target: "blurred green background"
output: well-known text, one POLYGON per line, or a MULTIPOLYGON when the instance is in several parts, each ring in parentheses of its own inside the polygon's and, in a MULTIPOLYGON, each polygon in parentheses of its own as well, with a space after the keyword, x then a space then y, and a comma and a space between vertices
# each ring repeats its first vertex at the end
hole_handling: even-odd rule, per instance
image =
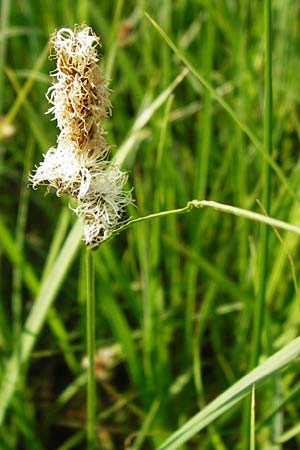
MULTIPOLYGON (((102 38, 102 67, 110 81, 113 116, 104 124, 112 154, 129 173, 129 187, 134 187, 135 206, 128 211, 128 218, 181 207, 194 198, 215 200, 264 214, 266 185, 270 191, 270 215, 295 224, 299 223, 299 193, 300 3, 292 0, 274 0, 272 5, 273 31, 273 159, 285 175, 290 191, 274 171, 268 176, 263 156, 240 126, 245 123, 263 146, 264 139, 265 51, 264 9, 262 0, 141 0, 137 1, 49 0, 1 0, 0 61, 0 259, 1 269, 0 292, 0 410, 4 417, 0 433, 0 450, 85 449, 86 380, 85 373, 86 337, 84 267, 84 246, 74 228, 76 219, 68 207, 68 199, 28 188, 28 174, 55 142, 58 129, 45 113, 48 108, 45 93, 51 83, 49 75, 55 63, 48 60, 48 37, 57 27, 86 23, 102 38), (198 72, 212 85, 216 93, 231 106, 240 122, 235 121, 190 72, 172 84, 185 67, 146 17, 145 12, 154 18, 198 72)), ((299 248, 297 235, 269 230, 267 254, 263 250, 261 225, 206 209, 139 224, 94 251, 96 294, 96 362, 99 448, 106 450, 155 448, 206 404, 248 372, 257 363, 295 338, 299 332, 299 248), (265 300, 258 329, 254 323, 260 308, 260 292, 265 300), (256 337, 262 345, 255 351, 256 337)), ((299 364, 296 360, 285 372, 269 378, 256 392, 256 441, 258 449, 294 449, 300 446, 299 424, 300 406, 297 396, 300 389, 299 364)), ((247 449, 249 438, 249 401, 236 406, 179 448, 186 449, 247 449)))

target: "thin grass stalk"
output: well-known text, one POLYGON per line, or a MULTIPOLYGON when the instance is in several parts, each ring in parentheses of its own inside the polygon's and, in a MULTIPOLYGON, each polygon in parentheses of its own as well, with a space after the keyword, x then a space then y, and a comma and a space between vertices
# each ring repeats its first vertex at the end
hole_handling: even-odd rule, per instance
MULTIPOLYGON (((264 320, 266 300, 269 244, 269 228, 262 224, 261 229, 261 237, 259 249, 259 281, 258 292, 255 305, 250 362, 250 369, 255 368, 258 363, 261 351, 261 340, 264 327, 264 320)), ((272 149, 272 51, 272 39, 271 0, 264 0, 265 45, 265 78, 264 119, 264 150, 265 154, 271 157, 272 149)), ((263 160, 263 206, 268 215, 270 211, 271 185, 271 172, 270 167, 266 159, 263 160)), ((249 423, 250 405, 248 401, 247 404, 244 419, 244 425, 245 449, 249 447, 248 443, 249 435, 249 423)))
POLYGON ((251 130, 248 125, 240 120, 238 115, 224 99, 218 93, 213 87, 196 69, 184 55, 176 46, 157 23, 153 20, 149 14, 145 13, 146 16, 174 52, 190 71, 211 94, 214 99, 218 102, 245 134, 256 148, 268 162, 272 168, 276 173, 291 196, 299 203, 300 199, 298 194, 297 194, 282 170, 280 167, 269 154, 265 152, 265 147, 251 130))
MULTIPOLYGON (((208 90, 204 90, 203 95, 203 111, 200 115, 199 127, 199 145, 197 151, 197 173, 195 189, 197 197, 201 199, 206 197, 208 182, 208 173, 212 135, 212 97, 208 90)), ((194 334, 193 339, 193 365, 194 381, 197 391, 199 407, 204 405, 204 396, 202 382, 201 361, 202 355, 200 325, 200 320, 193 330, 193 326, 198 285, 199 267, 191 261, 187 299, 191 314, 186 319, 186 338, 190 338, 193 331, 194 334)), ((203 55, 203 69, 206 77, 210 82, 213 65, 213 59, 215 43, 215 27, 212 18, 212 13, 213 1, 208 4, 209 13, 205 33, 206 46, 203 55)), ((195 238, 194 239, 197 244, 197 252, 202 253, 202 241, 201 237, 202 229, 199 219, 195 238)), ((202 301, 201 306, 197 305, 197 315, 202 313, 202 301)), ((187 345, 191 345, 190 344, 187 339, 187 345)))
MULTIPOLYGON (((23 330, 19 340, 15 346, 15 350, 5 366, 5 370, 0 388, 0 428, 3 423, 7 408, 16 389, 18 380, 21 373, 21 368, 28 360, 37 338, 45 321, 47 313, 64 279, 77 250, 82 236, 82 227, 79 221, 77 221, 67 237, 63 246, 51 268, 48 275, 43 281, 39 287, 39 291, 29 314, 25 322, 23 330), (19 350, 21 347, 21 355, 19 350)), ((27 274, 27 281, 31 283, 35 286, 35 282, 29 271, 24 269, 24 281, 27 274)), ((7 233, 0 220, 0 234, 5 236, 9 241, 10 237, 7 233)), ((17 252, 15 258, 15 263, 19 263, 21 259, 17 252)), ((10 242, 8 250, 12 250, 13 246, 10 242)))
MULTIPOLYGON (((171 55, 170 50, 167 46, 163 46, 161 53, 162 77, 162 86, 164 87, 169 84, 171 78, 170 73, 170 69, 172 65, 171 62, 171 55)), ((172 19, 171 10, 171 4, 170 0, 164 0, 160 10, 161 18, 163 26, 167 33, 169 33, 171 29, 171 23, 172 19)))
POLYGON ((255 450, 255 385, 252 386, 251 401, 251 417, 250 436, 250 450, 255 450))
POLYGON ((117 39, 118 31, 120 25, 124 0, 117 0, 113 20, 110 29, 109 41, 108 48, 109 49, 108 54, 105 72, 107 79, 110 79, 112 74, 115 62, 118 49, 118 43, 117 39))
POLYGON ((229 388, 221 394, 185 423, 179 428, 161 444, 157 450, 175 450, 183 447, 182 445, 223 414, 232 408, 243 398, 250 393, 253 385, 256 385, 276 373, 293 360, 299 357, 300 349, 300 338, 296 338, 290 343, 270 357, 245 376, 241 378, 229 388))
MULTIPOLYGON (((24 248, 26 223, 27 219, 29 191, 27 188, 27 179, 29 170, 32 163, 33 145, 33 140, 30 139, 26 150, 24 168, 21 185, 20 198, 17 219, 15 241, 22 257, 24 248)), ((12 290, 12 305, 13 327, 13 336, 16 341, 20 336, 22 325, 22 285, 23 273, 21 266, 15 266, 13 271, 12 290)))
POLYGON ((176 209, 162 211, 158 213, 155 213, 129 220, 124 224, 112 231, 104 241, 107 242, 126 229, 130 228, 132 225, 157 218, 167 217, 168 216, 182 214, 190 212, 194 208, 203 208, 208 207, 220 212, 222 212, 263 224, 295 233, 300 235, 300 227, 296 225, 254 212, 233 206, 224 204, 218 202, 203 200, 191 200, 184 207, 176 209))
MULTIPOLYGON (((250 368, 254 368, 257 364, 260 355, 261 339, 263 327, 263 321, 266 298, 267 270, 268 262, 268 250, 269 228, 262 224, 261 232, 260 251, 259 284, 259 290, 255 307, 252 350, 250 364, 250 368)), ((271 156, 272 148, 272 62, 271 55, 272 51, 271 46, 271 0, 265 0, 265 107, 264 130, 264 141, 265 153, 271 156)), ((264 159, 263 168, 263 205, 266 212, 269 216, 270 208, 271 180, 271 173, 269 164, 264 159)))
MULTIPOLYGON (((245 75, 247 72, 247 45, 248 40, 247 23, 249 15, 249 2, 247 0, 241 3, 240 10, 240 25, 239 30, 240 38, 237 43, 237 52, 236 69, 239 79, 238 84, 239 88, 238 95, 238 107, 242 120, 249 115, 248 103, 249 101, 249 96, 245 87, 245 75)), ((248 165, 245 156, 245 150, 247 146, 245 135, 239 127, 235 127, 236 151, 236 169, 235 174, 236 178, 235 181, 238 188, 235 193, 235 198, 238 205, 247 206, 248 172, 248 165)), ((249 231, 246 222, 240 225, 239 236, 239 242, 237 251, 239 278, 242 281, 247 270, 248 256, 248 241, 249 231)), ((240 330, 244 329, 247 313, 239 322, 240 330)), ((242 336, 243 332, 237 331, 237 336, 242 336)))
POLYGON ((4 88, 5 74, 4 70, 5 66, 6 51, 7 45, 7 37, 5 37, 5 33, 7 28, 9 28, 9 24, 11 4, 10 0, 4 0, 1 2, 0 17, 0 30, 3 34, 3 39, 0 39, 0 113, 3 113, 4 105, 4 88))
POLYGON ((95 344, 95 303, 94 280, 94 272, 93 257, 91 249, 87 247, 86 250, 86 318, 87 340, 88 370, 87 377, 87 421, 86 425, 87 431, 87 450, 95 450, 96 432, 96 394, 95 373, 94 366, 95 344))

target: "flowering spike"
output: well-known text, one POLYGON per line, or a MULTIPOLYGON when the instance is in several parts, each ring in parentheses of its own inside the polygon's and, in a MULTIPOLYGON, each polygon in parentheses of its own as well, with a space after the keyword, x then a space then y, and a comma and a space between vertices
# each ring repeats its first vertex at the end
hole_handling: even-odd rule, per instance
POLYGON ((51 74, 56 80, 48 90, 46 96, 51 106, 48 112, 53 114, 60 132, 57 139, 57 147, 51 147, 45 155, 44 159, 29 178, 34 189, 40 184, 55 188, 58 196, 65 193, 77 200, 77 204, 73 211, 82 219, 84 228, 84 239, 87 245, 94 246, 103 240, 120 222, 124 209, 131 201, 131 193, 122 190, 127 180, 127 174, 123 172, 107 158, 109 148, 101 122, 111 113, 111 106, 107 81, 97 64, 100 58, 97 51, 100 40, 89 26, 75 26, 74 31, 67 28, 61 28, 54 33, 51 38, 52 52, 51 57, 57 60, 57 67, 51 74))

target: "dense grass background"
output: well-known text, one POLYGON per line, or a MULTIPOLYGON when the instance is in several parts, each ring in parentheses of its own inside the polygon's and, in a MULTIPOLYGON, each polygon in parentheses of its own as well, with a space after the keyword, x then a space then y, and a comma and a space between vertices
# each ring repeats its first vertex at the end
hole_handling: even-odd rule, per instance
MULTIPOLYGON (((265 115, 266 82, 265 27, 263 2, 246 0, 152 0, 99 2, 91 0, 65 0, 59 3, 47 0, 2 0, 0 42, 0 165, 1 175, 0 246, 1 264, 0 301, 0 341, 1 363, 0 415, 3 422, 0 432, 0 450, 85 449, 86 377, 84 366, 86 351, 85 292, 85 250, 76 221, 68 207, 68 199, 29 190, 27 186, 27 174, 56 140, 57 127, 44 113, 48 107, 44 94, 51 82, 48 74, 54 64, 47 59, 49 34, 58 27, 87 22, 102 39, 103 67, 111 81, 113 117, 105 124, 114 157, 129 171, 129 185, 134 187, 135 206, 127 213, 133 217, 183 206, 193 198, 214 200, 265 214, 297 224, 300 216, 299 113, 300 87, 299 83, 300 57, 299 3, 292 0, 274 0, 272 7, 273 29, 273 135, 272 160, 286 177, 284 183, 262 155, 267 149, 266 136, 272 122, 265 115), (238 121, 234 119, 191 72, 160 98, 185 66, 143 13, 149 12, 197 71, 233 109, 238 121), (245 123, 255 136, 255 143, 242 131, 245 123)), ((294 234, 269 230, 260 225, 206 208, 136 225, 94 251, 96 302, 96 361, 99 449, 155 449, 203 407, 261 362, 299 335, 299 238, 294 234)), ((290 353, 287 370, 268 377, 255 391, 255 417, 250 415, 250 398, 238 403, 179 448, 186 449, 248 449, 249 442, 261 449, 294 449, 300 446, 299 362, 290 353)))

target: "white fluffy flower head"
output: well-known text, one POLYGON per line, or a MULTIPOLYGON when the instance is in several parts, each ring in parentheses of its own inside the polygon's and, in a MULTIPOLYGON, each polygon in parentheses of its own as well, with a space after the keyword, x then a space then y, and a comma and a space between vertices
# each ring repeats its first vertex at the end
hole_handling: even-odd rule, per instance
POLYGON ((53 114, 60 132, 57 139, 57 147, 51 147, 45 155, 43 160, 30 177, 30 181, 35 189, 40 183, 55 188, 58 195, 67 194, 77 200, 77 206, 72 210, 83 220, 84 232, 84 238, 87 245, 94 246, 100 243, 121 221, 124 209, 131 201, 130 193, 123 190, 125 184, 127 180, 127 174, 107 160, 108 152, 108 145, 105 139, 102 127, 102 122, 111 112, 111 107, 107 82, 97 64, 100 58, 97 51, 100 41, 89 26, 77 26, 74 30, 62 28, 54 33, 50 41, 53 49, 51 57, 57 59, 57 67, 51 74, 54 78, 53 84, 48 90, 46 97, 52 105, 48 111, 53 114))

